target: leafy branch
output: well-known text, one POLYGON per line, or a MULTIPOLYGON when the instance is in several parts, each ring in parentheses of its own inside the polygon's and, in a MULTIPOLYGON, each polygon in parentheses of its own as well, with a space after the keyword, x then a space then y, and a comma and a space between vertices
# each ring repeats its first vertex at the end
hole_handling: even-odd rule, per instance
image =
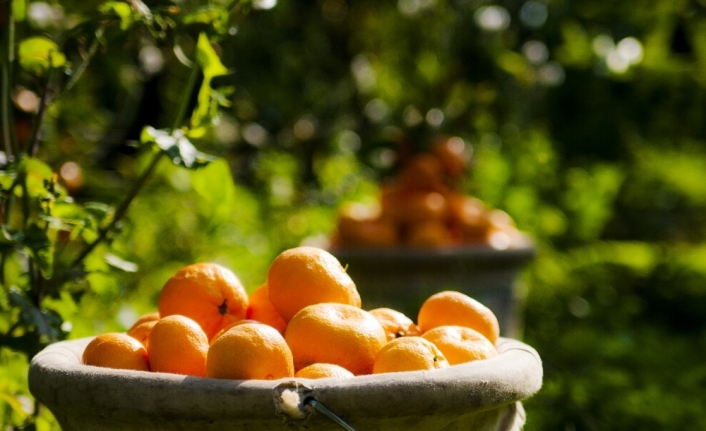
MULTIPOLYGON (((15 40, 15 26, 22 22, 16 8, 27 6, 21 1, 0 1, 0 16, 8 18, 1 25, 0 119, 4 156, 0 164, 0 282, 2 289, 0 300, 0 344, 31 357, 49 343, 65 338, 68 330, 58 312, 48 305, 46 299, 75 301, 91 288, 92 276, 106 269, 96 269, 95 261, 102 260, 116 267, 121 267, 109 256, 110 240, 128 213, 129 209, 164 159, 184 169, 197 169, 209 164, 215 158, 198 151, 194 143, 205 135, 233 91, 230 87, 216 87, 214 78, 229 73, 212 46, 227 30, 227 22, 233 15, 246 13, 245 2, 233 1, 226 8, 207 4, 188 11, 173 6, 151 10, 139 0, 107 1, 83 21, 54 38, 46 34, 36 35, 28 27, 16 32, 24 36, 20 42, 15 40), (90 72, 92 62, 98 53, 112 49, 110 36, 127 36, 141 32, 183 53, 179 42, 198 35, 187 65, 191 68, 174 117, 169 128, 144 127, 140 139, 141 148, 150 154, 148 163, 115 207, 95 202, 76 202, 68 190, 59 183, 58 176, 48 161, 40 160, 43 146, 53 149, 51 137, 45 133, 46 123, 65 107, 58 101, 80 86, 82 77, 90 72), (15 115, 12 94, 19 86, 19 79, 35 83, 39 100, 27 142, 19 142, 15 133, 15 115), (190 102, 195 91, 197 95, 196 106, 190 112, 190 102), (77 48, 81 52, 73 56, 67 50, 77 48)), ((37 412, 25 418, 30 424, 37 412)))

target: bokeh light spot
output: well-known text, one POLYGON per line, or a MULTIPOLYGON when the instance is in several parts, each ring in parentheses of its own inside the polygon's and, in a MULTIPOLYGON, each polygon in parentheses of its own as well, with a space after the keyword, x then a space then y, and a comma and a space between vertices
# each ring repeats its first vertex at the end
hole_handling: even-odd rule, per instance
POLYGON ((488 31, 498 31, 506 29, 509 25, 511 20, 508 12, 504 7, 498 6, 487 6, 478 8, 474 14, 474 19, 477 25, 482 29, 488 31))
POLYGON ((542 41, 531 40, 522 45, 522 52, 525 57, 531 63, 536 65, 545 63, 549 57, 549 52, 547 47, 542 41))
POLYGON ((530 0, 523 4, 519 13, 520 21, 526 26, 532 28, 538 28, 544 25, 548 17, 548 10, 546 5, 540 1, 530 0))

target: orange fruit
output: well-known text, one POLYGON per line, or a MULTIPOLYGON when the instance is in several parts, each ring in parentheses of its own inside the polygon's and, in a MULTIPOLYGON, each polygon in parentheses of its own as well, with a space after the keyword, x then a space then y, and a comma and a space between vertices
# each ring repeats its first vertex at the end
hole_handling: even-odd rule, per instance
POLYGON ((468 327, 456 326, 439 326, 424 333, 422 337, 434 343, 444 355, 451 365, 495 357, 498 353, 494 345, 485 337, 477 331, 468 327))
POLYGON ((479 332, 494 345, 499 337, 499 323, 494 313, 487 307, 469 296, 457 291, 443 291, 432 295, 426 299, 420 308, 417 322, 422 334, 438 326, 453 325, 469 327, 479 332))
POLYGON ((449 198, 450 206, 451 224, 459 229, 464 239, 468 242, 479 242, 483 241, 490 226, 490 222, 485 204, 480 200, 473 197, 462 195, 454 195, 449 198))
POLYGON ((402 209, 406 196, 401 187, 397 182, 389 182, 380 186, 380 219, 388 222, 395 226, 399 225, 403 219, 404 213, 402 209))
POLYGON ((124 333, 105 333, 97 336, 88 343, 82 355, 82 362, 87 365, 119 369, 146 371, 150 371, 147 352, 144 346, 138 341, 124 333))
POLYGON ((417 325, 408 317, 399 311, 389 308, 383 307, 369 310, 369 313, 375 317, 382 326, 386 333, 388 341, 405 336, 413 336, 420 335, 417 325))
POLYGON ((298 311, 311 304, 330 302, 351 305, 357 307, 361 306, 360 296, 353 281, 336 257, 321 248, 302 246, 283 251, 272 262, 267 273, 267 283, 269 291, 269 299, 284 320, 289 321, 298 311))
POLYGON ((262 324, 263 323, 256 320, 250 319, 244 319, 234 322, 233 322, 223 328, 215 335, 209 340, 209 344, 212 345, 218 337, 233 327, 241 324, 250 323, 258 323, 262 324))
POLYGON ((414 156, 409 159, 402 168, 398 177, 405 188, 427 190, 436 190, 443 188, 444 176, 444 168, 441 162, 436 156, 426 153, 422 153, 414 156))
POLYGON ((133 323, 130 329, 131 329, 141 324, 146 322, 155 321, 159 320, 160 316, 158 311, 152 311, 154 312, 149 312, 142 315, 133 323))
POLYGON ((207 262, 188 265, 178 270, 165 284, 160 293, 158 301, 158 309, 161 316, 178 315, 186 316, 197 322, 203 329, 209 339, 225 326, 234 321, 240 320, 245 317, 247 306, 247 293, 237 276, 230 270, 217 264, 207 262))
POLYGON ((448 362, 441 351, 431 342, 419 336, 413 336, 411 337, 402 337, 391 341, 384 345, 377 355, 374 361, 373 374, 393 372, 429 370, 444 368, 449 366, 448 362))
POLYGON ((489 223, 489 228, 485 235, 485 242, 494 248, 502 250, 508 248, 521 242, 521 235, 519 231, 516 227, 513 219, 505 212, 501 210, 495 209, 488 213, 489 223))
POLYGON ((287 322, 282 318, 269 299, 269 290, 267 284, 265 283, 253 291, 250 296, 245 318, 249 320, 254 320, 271 326, 283 334, 286 328, 287 322))
POLYGON ((437 220, 427 220, 415 224, 409 227, 405 243, 408 247, 423 248, 433 248, 452 244, 454 240, 452 233, 446 224, 437 220))
POLYGON ((134 325, 127 331, 127 335, 131 336, 141 343, 147 349, 149 342, 149 336, 153 327, 156 324, 157 320, 148 320, 134 325))
POLYGON ((272 380, 294 376, 292 353, 282 335, 271 326, 260 323, 243 323, 235 325, 215 339, 208 351, 206 366, 206 375, 213 378, 242 380, 251 379, 272 380))
POLYGON ((398 243, 399 239, 399 233, 394 223, 387 219, 357 219, 342 213, 339 217, 337 229, 338 243, 341 246, 356 247, 389 247, 398 243))
POLYGON ((471 152, 469 147, 461 137, 442 137, 433 144, 430 152, 438 158, 446 175, 452 178, 457 178, 463 176, 468 169, 471 158, 471 152))
POLYGON ((290 347, 294 358, 295 371, 315 363, 328 363, 335 364, 347 369, 355 375, 371 374, 375 355, 387 341, 385 330, 375 317, 368 312, 352 305, 333 303, 320 303, 305 307, 290 320, 285 335, 285 339, 290 347))
POLYGON ((347 378, 354 377, 354 374, 342 367, 334 364, 322 363, 315 363, 301 369, 295 373, 294 377, 314 379, 325 378, 347 378))
POLYGON ((204 377, 206 373, 206 358, 209 346, 209 340, 202 328, 193 320, 183 315, 169 315, 160 319, 153 327, 149 337, 148 352, 152 371, 204 377))
POLYGON ((442 221, 446 219, 448 214, 448 203, 443 194, 436 192, 411 192, 406 194, 403 200, 397 203, 399 213, 398 218, 399 222, 405 224, 412 224, 430 220, 442 221))

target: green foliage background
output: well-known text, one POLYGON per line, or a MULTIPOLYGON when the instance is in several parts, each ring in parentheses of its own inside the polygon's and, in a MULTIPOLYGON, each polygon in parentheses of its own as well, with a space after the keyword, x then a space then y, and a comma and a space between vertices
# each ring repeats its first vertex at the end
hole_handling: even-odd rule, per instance
MULTIPOLYGON (((705 429, 702 389, 706 381, 706 365, 698 359, 706 347, 706 152, 705 141, 706 3, 698 0, 568 1, 400 0, 396 2, 322 0, 314 2, 279 2, 272 9, 254 9, 244 18, 234 17, 218 45, 223 65, 233 73, 222 78, 237 89, 198 144, 199 149, 220 159, 197 171, 162 162, 139 195, 109 246, 119 265, 106 265, 102 259, 87 260, 91 276, 71 288, 83 291, 78 299, 68 290, 45 305, 58 312, 72 338, 125 328, 139 314, 154 309, 160 286, 180 265, 211 259, 232 268, 251 291, 263 281, 269 261, 282 249, 306 242, 319 243, 333 230, 336 208, 343 202, 372 196, 376 182, 394 169, 385 156, 401 144, 420 150, 437 134, 457 134, 474 146, 474 163, 463 190, 507 211, 537 242, 537 255, 520 277, 525 294, 523 340, 537 349, 544 361, 544 388, 526 403, 529 430, 705 429), (618 51, 625 38, 642 49, 631 64, 618 51)), ((188 75, 170 50, 150 35, 126 33, 110 41, 124 48, 97 53, 84 78, 50 112, 39 156, 56 171, 67 161, 80 164, 84 177, 83 186, 72 191, 75 201, 114 204, 148 163, 149 155, 129 145, 144 125, 168 128, 188 75), (139 58, 160 51, 165 67, 149 72, 139 58)), ((9 429, 54 427, 48 412, 35 419, 26 385, 27 356, 4 345, 0 347, 0 416, 9 429)), ((64 12, 49 28, 32 28, 43 35, 96 7, 98 2, 28 3, 49 5, 64 12)), ((5 289, 1 304, 0 333, 7 334, 18 315, 5 289)), ((169 6, 168 2, 146 2, 150 8, 169 6)))

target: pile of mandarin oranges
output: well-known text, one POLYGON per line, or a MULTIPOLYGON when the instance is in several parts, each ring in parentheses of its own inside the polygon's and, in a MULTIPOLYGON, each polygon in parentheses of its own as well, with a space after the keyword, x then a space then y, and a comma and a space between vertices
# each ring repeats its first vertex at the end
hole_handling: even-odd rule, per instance
POLYGON ((379 196, 373 204, 354 202, 342 206, 338 214, 337 227, 333 240, 334 246, 342 248, 360 247, 367 248, 402 247, 419 248, 429 248, 469 244, 484 244, 499 249, 509 248, 521 242, 521 236, 512 218, 504 211, 491 207, 479 199, 460 191, 463 179, 468 171, 471 158, 470 146, 460 137, 441 137, 435 141, 428 151, 401 158, 400 169, 396 175, 380 185, 379 196))
POLYGON ((356 285, 337 258, 322 248, 303 246, 282 251, 271 263, 264 283, 248 295, 240 280, 231 270, 214 263, 197 263, 181 268, 167 280, 160 292, 156 311, 141 316, 127 332, 101 334, 93 338, 85 348, 82 360, 87 365, 225 379, 276 379, 294 377, 311 379, 329 377, 348 378, 361 375, 404 371, 433 370, 471 361, 488 359, 498 354, 495 345, 499 335, 498 321, 492 311, 471 297, 457 291, 443 291, 430 296, 419 309, 416 323, 409 317, 391 308, 363 309, 356 285))

